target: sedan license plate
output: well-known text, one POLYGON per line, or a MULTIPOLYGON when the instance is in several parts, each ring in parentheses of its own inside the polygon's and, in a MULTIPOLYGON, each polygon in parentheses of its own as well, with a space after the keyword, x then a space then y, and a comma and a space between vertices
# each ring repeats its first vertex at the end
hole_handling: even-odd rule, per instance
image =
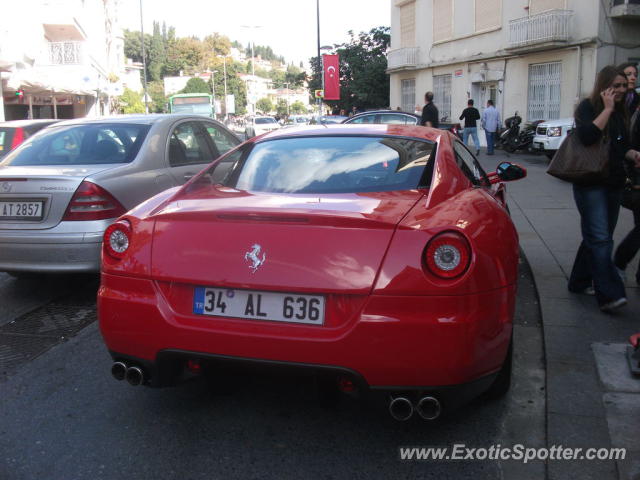
POLYGON ((534 148, 538 150, 543 150, 544 148, 544 147, 543 143, 537 142, 534 143, 534 148))
POLYGON ((39 201, 0 201, 0 219, 42 219, 43 202, 39 201))
POLYGON ((195 287, 193 311, 196 314, 225 317, 297 323, 316 325, 322 325, 324 320, 325 298, 321 296, 306 295, 291 293, 282 293, 223 288, 195 287))

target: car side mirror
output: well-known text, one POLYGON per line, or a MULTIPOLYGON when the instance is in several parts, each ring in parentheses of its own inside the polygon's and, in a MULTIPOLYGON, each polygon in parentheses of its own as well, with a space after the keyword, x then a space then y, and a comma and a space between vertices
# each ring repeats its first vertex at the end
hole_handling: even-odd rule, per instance
POLYGON ((492 172, 488 174, 489 179, 492 184, 501 182, 512 181, 518 180, 526 177, 527 173, 526 169, 520 165, 509 162, 501 162, 497 167, 495 172, 492 172))

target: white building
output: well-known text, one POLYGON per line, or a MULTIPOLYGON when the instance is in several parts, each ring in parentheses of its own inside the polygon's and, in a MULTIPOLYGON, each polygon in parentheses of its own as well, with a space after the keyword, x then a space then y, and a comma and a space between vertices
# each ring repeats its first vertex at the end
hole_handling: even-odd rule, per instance
POLYGON ((638 36, 640 24, 640 6, 637 0, 391 0, 391 49, 388 55, 388 72, 390 76, 390 106, 410 111, 423 106, 425 92, 433 90, 441 117, 456 121, 471 97, 480 110, 492 98, 503 119, 517 111, 526 120, 553 119, 571 117, 577 101, 590 93, 597 71, 606 65, 640 60, 638 36))
POLYGON ((124 39, 117 21, 121 0, 22 0, 19 5, 13 6, 23 13, 14 15, 4 15, 4 21, 0 27, 0 67, 3 71, 1 84, 4 107, 0 103, 0 114, 8 119, 35 118, 70 118, 108 114, 111 109, 111 97, 121 95, 123 90, 120 76, 124 67, 124 39))
POLYGON ((288 105, 292 105, 294 103, 299 102, 303 104, 308 111, 309 107, 309 92, 307 88, 292 89, 286 88, 279 89, 274 89, 270 91, 269 97, 275 105, 281 100, 285 101, 288 105))
POLYGON ((256 112, 255 105, 260 99, 269 97, 271 84, 271 80, 266 78, 248 74, 239 74, 240 79, 245 83, 247 94, 247 110, 249 114, 253 114, 256 112))

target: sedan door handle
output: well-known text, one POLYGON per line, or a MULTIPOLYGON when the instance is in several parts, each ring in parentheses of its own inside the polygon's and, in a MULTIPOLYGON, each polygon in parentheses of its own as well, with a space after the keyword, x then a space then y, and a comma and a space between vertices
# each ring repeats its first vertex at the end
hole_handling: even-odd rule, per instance
POLYGON ((185 181, 187 181, 191 179, 195 174, 191 173, 186 173, 183 178, 184 178, 185 181))

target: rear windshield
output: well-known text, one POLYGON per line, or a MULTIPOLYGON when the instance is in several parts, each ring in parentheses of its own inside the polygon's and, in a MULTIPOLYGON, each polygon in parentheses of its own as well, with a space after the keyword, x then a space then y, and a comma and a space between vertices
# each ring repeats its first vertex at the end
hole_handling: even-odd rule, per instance
POLYGON ((308 193, 330 193, 371 192, 414 189, 420 187, 425 168, 429 163, 434 144, 429 142, 390 137, 324 136, 318 137, 288 138, 273 140, 256 144, 243 161, 236 178, 234 187, 240 190, 267 192, 308 193))
POLYGON ((149 129, 148 125, 116 123, 118 124, 93 124, 53 127, 41 135, 37 135, 25 141, 22 145, 5 157, 1 165, 27 166, 50 165, 71 165, 127 163, 134 160, 149 129))
POLYGON ((14 130, 16 129, 12 128, 0 127, 0 158, 7 154, 10 150, 12 144, 14 130))

